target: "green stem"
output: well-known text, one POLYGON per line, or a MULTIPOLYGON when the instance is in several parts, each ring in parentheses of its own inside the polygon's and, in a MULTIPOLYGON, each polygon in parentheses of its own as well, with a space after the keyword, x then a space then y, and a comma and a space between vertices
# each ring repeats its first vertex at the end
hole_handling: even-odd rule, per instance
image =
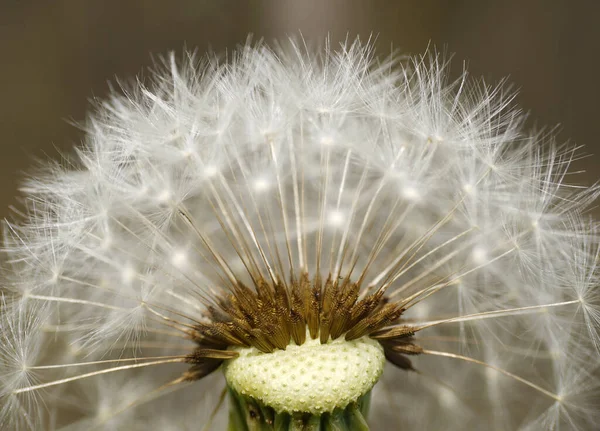
POLYGON ((370 404, 371 393, 369 392, 343 409, 338 408, 332 412, 319 415, 297 412, 291 413, 283 412, 277 413, 273 409, 250 397, 244 396, 229 388, 229 398, 230 406, 228 431, 370 431, 366 419, 370 404))

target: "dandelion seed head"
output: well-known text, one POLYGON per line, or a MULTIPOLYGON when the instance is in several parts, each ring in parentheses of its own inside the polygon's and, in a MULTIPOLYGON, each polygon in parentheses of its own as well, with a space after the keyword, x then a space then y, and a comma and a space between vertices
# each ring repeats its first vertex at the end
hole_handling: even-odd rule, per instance
POLYGON ((280 413, 332 421, 336 412, 364 420, 358 406, 371 405, 370 425, 374 430, 401 422, 403 429, 586 429, 599 419, 592 401, 600 389, 596 377, 600 345, 599 249, 597 226, 587 213, 597 199, 600 188, 572 186, 569 166, 580 150, 556 143, 551 134, 526 131, 523 118, 506 87, 466 78, 449 81, 445 57, 432 53, 415 59, 374 57, 372 45, 357 41, 312 52, 293 41, 275 50, 263 44, 245 45, 225 59, 186 53, 182 60, 166 56, 147 82, 141 80, 98 103, 85 125, 85 142, 68 160, 49 163, 24 183, 25 205, 4 227, 0 354, 0 427, 11 429, 130 429, 147 426, 164 429, 191 424, 223 429, 226 413, 265 425, 280 413), (360 343, 373 349, 372 355, 348 353, 360 343))

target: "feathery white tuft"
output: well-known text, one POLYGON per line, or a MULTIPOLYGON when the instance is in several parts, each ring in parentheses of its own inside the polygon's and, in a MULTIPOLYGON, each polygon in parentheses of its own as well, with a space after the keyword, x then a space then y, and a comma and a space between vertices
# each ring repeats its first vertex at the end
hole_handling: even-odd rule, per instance
POLYGON ((551 136, 525 132, 521 113, 512 106, 513 93, 465 77, 448 83, 445 60, 435 55, 407 61, 395 56, 379 63, 372 56, 372 46, 356 42, 314 53, 295 43, 275 51, 261 44, 242 47, 225 63, 189 54, 179 65, 171 55, 148 84, 138 82, 99 104, 87 123, 85 141, 73 158, 49 165, 25 184, 27 214, 24 221, 6 223, 4 248, 7 260, 0 344, 0 429, 134 429, 149 423, 164 429, 186 423, 204 423, 219 429, 223 379, 211 376, 196 382, 169 386, 187 367, 177 362, 195 348, 182 329, 203 321, 218 292, 228 291, 237 281, 253 287, 256 276, 285 283, 303 273, 361 280, 361 294, 381 287, 393 301, 415 295, 403 317, 424 328, 416 336, 425 353, 413 359, 416 374, 388 366, 373 396, 371 424, 374 430, 395 422, 400 429, 553 429, 589 429, 600 420, 594 401, 600 386, 597 378, 600 349, 600 299, 596 224, 585 214, 598 195, 599 188, 569 185, 569 164, 578 154, 576 148, 555 144, 551 136))

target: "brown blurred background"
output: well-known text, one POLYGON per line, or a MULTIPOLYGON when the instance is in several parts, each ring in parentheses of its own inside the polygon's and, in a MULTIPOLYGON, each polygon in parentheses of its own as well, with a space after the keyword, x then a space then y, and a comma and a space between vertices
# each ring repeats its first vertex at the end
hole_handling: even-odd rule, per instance
MULTIPOLYGON (((359 35, 365 40, 372 33, 376 35, 379 53, 388 53, 392 47, 418 55, 430 45, 454 54, 453 71, 459 73, 465 60, 471 74, 495 83, 506 75, 521 91, 518 100, 523 109, 531 112, 531 124, 554 126, 561 123, 560 140, 570 140, 586 146, 588 153, 600 153, 600 141, 597 130, 600 114, 600 86, 598 46, 600 39, 600 1, 534 0, 473 1, 293 0, 250 1, 202 0, 74 0, 30 1, 0 0, 0 218, 8 215, 8 205, 13 204, 19 179, 35 157, 57 157, 57 149, 66 150, 81 140, 81 132, 67 123, 71 120, 83 121, 90 97, 102 97, 107 93, 109 80, 132 77, 151 64, 151 54, 161 54, 173 50, 180 52, 184 46, 218 52, 245 42, 248 33, 268 41, 296 34, 299 29, 307 40, 321 41, 329 31, 334 41, 359 35)), ((588 171, 583 181, 590 183, 600 177, 600 155, 596 154, 577 164, 588 171)))

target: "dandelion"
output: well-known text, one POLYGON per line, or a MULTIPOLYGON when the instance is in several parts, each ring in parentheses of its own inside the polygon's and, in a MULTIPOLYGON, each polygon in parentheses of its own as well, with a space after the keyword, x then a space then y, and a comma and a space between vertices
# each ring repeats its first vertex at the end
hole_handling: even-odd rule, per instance
POLYGON ((568 168, 579 149, 555 143, 550 134, 526 132, 510 91, 462 77, 450 83, 445 60, 435 54, 411 60, 395 56, 377 62, 369 45, 356 42, 315 53, 294 42, 276 49, 249 43, 224 62, 189 54, 181 63, 169 56, 156 70, 150 83, 137 82, 98 105, 85 125, 85 142, 73 156, 46 166, 24 185, 26 209, 5 225, 0 358, 0 428, 22 430, 57 429, 221 429, 240 430, 490 429, 499 430, 590 430, 598 420, 600 344, 600 292, 598 288, 598 234, 588 212, 600 189, 573 184, 568 168))

